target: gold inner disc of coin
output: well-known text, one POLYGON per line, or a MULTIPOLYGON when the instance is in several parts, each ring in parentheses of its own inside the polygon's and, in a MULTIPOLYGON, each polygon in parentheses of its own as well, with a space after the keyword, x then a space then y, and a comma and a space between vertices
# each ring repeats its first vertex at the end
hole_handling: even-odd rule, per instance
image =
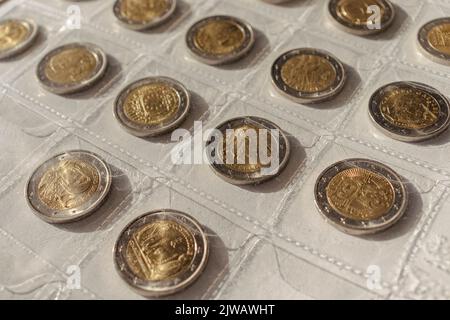
POLYGON ((99 175, 96 169, 88 163, 78 160, 64 160, 59 162, 44 173, 38 185, 38 195, 40 200, 48 207, 55 210, 64 210, 77 208, 87 202, 97 190, 99 185, 99 175))
POLYGON ((343 171, 336 175, 330 182, 326 188, 326 193, 328 201, 334 210, 335 210, 344 217, 360 221, 368 221, 377 219, 388 213, 394 203, 395 196, 393 187, 389 180, 382 176, 365 169, 359 168, 351 168, 343 171))
POLYGON ((164 123, 171 120, 177 115, 180 105, 180 98, 178 92, 172 87, 164 83, 154 83, 150 84, 147 84, 134 89, 129 93, 125 100, 123 108, 126 116, 129 120, 142 125, 156 125, 164 123))
POLYGON ((47 78, 52 82, 64 85, 76 84, 89 79, 94 75, 97 64, 97 60, 94 54, 87 49, 79 47, 77 48, 68 48, 58 53, 51 57, 46 66, 44 71, 47 78))
POLYGON ((245 41, 245 33, 241 26, 234 22, 225 20, 219 21, 210 21, 199 28, 195 34, 194 43, 197 48, 206 53, 212 55, 224 55, 229 54, 241 47, 245 41))
MULTIPOLYGON (((247 124, 237 128, 234 128, 232 134, 223 140, 223 161, 226 167, 238 172, 245 173, 254 173, 259 172, 262 168, 270 166, 270 163, 266 164, 261 162, 260 154, 261 140, 261 136, 264 136, 265 132, 261 131, 262 128, 247 124), (234 147, 230 148, 232 152, 228 151, 228 154, 232 156, 234 160, 230 160, 227 157, 227 147, 228 143, 232 143, 234 147), (245 162, 241 160, 245 158, 245 162)), ((267 150, 265 154, 269 161, 272 153, 272 140, 269 129, 267 129, 266 134, 267 134, 266 147, 267 150)))
POLYGON ((120 11, 121 15, 127 19, 137 23, 144 23, 152 21, 162 16, 169 11, 170 7, 170 1, 166 0, 121 0, 120 7, 120 11))
POLYGON ((7 21, 0 24, 0 51, 5 51, 13 48, 19 45, 25 41, 29 35, 30 30, 23 24, 17 21, 7 21))
POLYGON ((380 17, 383 17, 386 11, 385 5, 382 1, 376 0, 342 0, 338 2, 336 10, 339 17, 345 21, 353 25, 359 26, 363 26, 368 24, 370 18, 374 15, 373 11, 369 10, 371 6, 377 6, 380 10, 380 17))
POLYGON ((326 59, 318 55, 302 54, 289 58, 281 69, 281 76, 284 83, 295 90, 302 92, 312 93, 324 91, 332 86, 336 79, 337 75, 336 71, 332 64, 326 59))
POLYGON ((186 228, 182 225, 176 222, 167 220, 161 220, 149 224, 142 227, 133 234, 127 245, 125 256, 126 262, 136 276, 141 279, 149 281, 160 281, 172 279, 189 269, 192 263, 195 254, 196 246, 193 234, 186 228))
POLYGON ((450 55, 450 23, 446 22, 436 26, 431 29, 428 34, 427 39, 430 45, 436 50, 441 53, 445 54, 450 55))
POLYGON ((390 123, 398 127, 408 129, 423 129, 432 126, 439 120, 440 110, 439 104, 433 96, 422 90, 410 88, 398 88, 391 91, 384 96, 380 105, 380 110, 383 117, 390 123))

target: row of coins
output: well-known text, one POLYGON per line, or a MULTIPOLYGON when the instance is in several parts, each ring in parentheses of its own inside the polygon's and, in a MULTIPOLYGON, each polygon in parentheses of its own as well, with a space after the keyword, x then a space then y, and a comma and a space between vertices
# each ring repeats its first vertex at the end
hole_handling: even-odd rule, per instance
MULTIPOLYGON (((122 278, 139 293, 146 296, 159 296, 171 294, 183 289, 194 282, 206 265, 209 251, 208 238, 199 222, 189 215, 170 209, 164 209, 147 213, 129 223, 118 237, 113 252, 116 269, 122 278)), ((353 235, 362 235, 375 233, 387 229, 400 219, 406 211, 408 203, 408 194, 400 176, 391 169, 381 163, 364 159, 348 159, 337 163, 324 170, 317 180, 315 190, 315 202, 319 211, 327 221, 340 230, 353 235)), ((87 151, 75 150, 55 156, 38 167, 29 179, 26 188, 27 200, 34 213, 47 222, 52 223, 66 223, 80 220, 91 214, 100 207, 107 197, 112 183, 111 173, 108 164, 97 155, 87 151)), ((243 118, 238 121, 239 127, 272 125, 266 120, 254 118, 250 119, 243 118)), ((243 175, 252 174, 245 165, 229 165, 228 170, 236 171, 243 175)))
MULTIPOLYGON (((376 91, 370 99, 369 111, 371 118, 378 127, 393 138, 403 141, 419 141, 431 138, 445 131, 450 125, 450 106, 446 97, 435 89, 423 84, 411 82, 398 82, 386 85, 376 91)), ((132 83, 122 90, 115 103, 114 112, 116 118, 125 129, 136 136, 153 136, 163 134, 179 126, 188 114, 191 106, 189 92, 182 84, 173 79, 162 77, 149 77, 132 83)), ((271 71, 272 82, 277 90, 285 96, 299 103, 315 103, 330 99, 338 94, 345 85, 346 77, 345 67, 336 57, 324 51, 310 48, 293 49, 281 55, 273 64, 271 71)), ((37 77, 43 87, 51 92, 58 94, 68 94, 85 90, 100 80, 107 69, 108 61, 106 53, 95 45, 87 43, 72 43, 50 50, 39 63, 37 69, 37 77)))

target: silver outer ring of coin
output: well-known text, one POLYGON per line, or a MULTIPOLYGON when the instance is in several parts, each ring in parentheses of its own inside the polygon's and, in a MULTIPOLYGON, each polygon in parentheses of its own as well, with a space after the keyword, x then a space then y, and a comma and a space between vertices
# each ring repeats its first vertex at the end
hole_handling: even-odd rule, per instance
POLYGON ((255 38, 254 31, 251 25, 240 19, 230 16, 218 15, 205 18, 197 22, 191 26, 186 35, 186 44, 192 56, 203 63, 210 65, 219 65, 233 62, 243 57, 252 49, 255 42, 255 38), (219 56, 207 54, 195 46, 195 36, 198 29, 211 21, 225 21, 230 21, 238 25, 244 34, 244 43, 239 48, 228 54, 219 56))
POLYGON ((404 185, 400 176, 390 168, 383 164, 372 160, 362 159, 347 159, 334 164, 324 170, 318 178, 315 187, 315 202, 318 210, 325 220, 339 230, 348 234, 355 235, 365 235, 377 233, 385 230, 394 225, 406 212, 408 205, 408 192, 404 185), (344 217, 333 209, 327 198, 326 189, 330 181, 339 173, 345 170, 353 168, 360 168, 368 170, 389 180, 393 188, 395 196, 394 203, 388 213, 377 219, 369 221, 361 221, 344 217))
POLYGON ((59 224, 74 222, 86 218, 100 207, 106 199, 109 193, 112 181, 112 177, 110 169, 106 162, 97 155, 88 151, 80 150, 72 150, 56 155, 39 166, 33 173, 29 179, 25 188, 26 198, 29 206, 37 216, 48 223, 59 224), (55 164, 64 159, 75 159, 86 162, 96 169, 99 177, 99 186, 97 190, 90 200, 78 208, 62 210, 55 210, 49 207, 38 198, 37 191, 38 185, 44 173, 55 164))
POLYGON ((273 64, 271 70, 271 75, 272 83, 277 91, 284 96, 297 103, 301 103, 303 104, 323 102, 332 98, 341 92, 345 85, 347 76, 344 66, 335 56, 325 51, 312 48, 299 48, 287 52, 278 57, 273 64), (315 93, 297 91, 296 89, 292 88, 285 83, 282 78, 281 72, 284 65, 290 58, 300 55, 304 55, 306 54, 319 56, 327 60, 333 67, 336 73, 336 78, 333 84, 328 88, 320 92, 313 92, 315 93))
POLYGON ((107 56, 103 50, 94 44, 84 42, 86 43, 71 43, 56 48, 47 53, 38 64, 36 72, 38 79, 40 82, 42 87, 53 93, 62 95, 79 92, 92 86, 103 77, 107 69, 108 63, 107 56), (96 68, 91 78, 82 81, 76 84, 59 84, 52 81, 45 76, 45 68, 52 57, 67 49, 71 49, 73 48, 83 48, 91 52, 94 56, 96 60, 96 68))
POLYGON ((395 82, 386 85, 377 90, 371 97, 369 103, 369 115, 374 124, 384 133, 388 136, 394 139, 405 142, 420 142, 434 137, 447 130, 450 125, 450 105, 447 98, 435 89, 427 85, 415 82, 395 82), (380 109, 380 105, 385 93, 396 88, 410 88, 416 90, 420 90, 425 92, 433 97, 440 107, 440 113, 438 121, 433 125, 423 129, 410 129, 398 127, 386 120, 383 116, 380 109))
POLYGON ((181 291, 190 285, 200 276, 207 264, 209 253, 209 246, 208 239, 201 226, 193 217, 177 210, 167 209, 162 209, 149 212, 139 217, 131 222, 124 228, 115 244, 113 251, 113 256, 116 269, 123 280, 135 291, 141 295, 148 297, 158 297, 170 295, 181 291), (123 254, 130 239, 131 235, 142 227, 155 221, 170 220, 180 224, 186 228, 193 234, 196 248, 194 257, 189 270, 175 278, 161 281, 150 281, 138 278, 129 267, 123 254))
POLYGON ((330 0, 328 4, 327 9, 328 15, 333 24, 338 28, 342 30, 355 35, 364 36, 372 35, 377 34, 383 32, 389 28, 392 24, 395 18, 396 14, 396 10, 394 5, 390 1, 386 0, 379 0, 385 4, 386 10, 382 20, 380 29, 370 29, 365 26, 356 26, 347 21, 341 19, 337 13, 337 4, 342 0, 330 0))
MULTIPOLYGON (((248 124, 260 126, 269 130, 276 130, 280 133, 279 138, 279 156, 281 160, 279 164, 277 172, 271 175, 263 175, 259 172, 251 173, 244 173, 233 170, 223 164, 219 164, 215 163, 213 154, 214 153, 212 136, 209 137, 206 144, 206 150, 209 164, 215 174, 227 182, 236 185, 252 185, 261 183, 274 178, 280 174, 286 166, 289 160, 290 154, 290 144, 289 140, 281 128, 272 122, 262 118, 251 116, 247 116, 245 117, 239 117, 230 119, 220 124, 216 129, 222 133, 222 137, 226 136, 226 130, 236 128, 236 127, 248 124)), ((222 139, 219 143, 222 143, 222 139)))
POLYGON ((29 30, 29 34, 26 40, 17 46, 5 51, 0 51, 0 60, 10 58, 21 53, 22 53, 30 47, 36 39, 38 34, 39 28, 35 22, 31 20, 9 19, 0 21, 0 23, 5 23, 9 21, 15 21, 24 25, 29 30))
POLYGON ((441 18, 433 20, 427 23, 421 27, 418 33, 417 42, 419 47, 422 54, 432 61, 438 63, 448 66, 450 66, 450 54, 446 54, 437 50, 431 46, 428 40, 428 35, 431 30, 435 27, 440 25, 446 23, 450 24, 450 16, 445 18, 441 18))
POLYGON ((181 125, 181 124, 186 118, 191 108, 190 95, 187 89, 179 82, 171 78, 165 77, 148 77, 132 83, 122 90, 117 97, 114 106, 114 116, 123 128, 128 132, 139 137, 151 137, 158 136, 171 131, 181 125), (132 91, 144 85, 152 84, 153 83, 163 83, 171 87, 176 91, 180 101, 177 114, 169 123, 164 123, 156 126, 154 125, 142 125, 132 121, 125 115, 123 107, 126 99, 132 91))
POLYGON ((123 0, 116 0, 113 7, 113 11, 115 16, 122 25, 127 28, 134 30, 143 30, 156 27, 162 24, 172 17, 176 9, 177 5, 177 0, 165 0, 170 3, 169 10, 161 16, 151 21, 144 23, 138 23, 121 15, 120 5, 123 0))

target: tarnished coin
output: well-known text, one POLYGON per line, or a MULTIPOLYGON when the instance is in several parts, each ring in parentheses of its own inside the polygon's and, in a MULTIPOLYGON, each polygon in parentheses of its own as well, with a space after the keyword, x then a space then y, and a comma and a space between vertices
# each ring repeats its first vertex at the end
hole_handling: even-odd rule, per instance
POLYGON ((229 63, 238 60, 250 51, 254 44, 255 40, 253 28, 247 23, 237 18, 229 16, 213 16, 201 20, 194 24, 188 31, 186 37, 187 47, 194 57, 207 64, 214 65, 229 63))
POLYGON ((430 59, 435 62, 450 66, 450 17, 442 18, 431 21, 420 28, 418 35, 418 42, 422 52, 430 59))
POLYGON ((38 33, 38 28, 34 21, 28 20, 10 19, 0 21, 0 59, 4 59, 9 58, 23 52, 30 47, 33 42, 36 38, 38 33))
POLYGON ((332 21, 336 23, 334 24, 345 31, 358 35, 370 35, 379 33, 386 30, 392 23, 395 17, 395 8, 390 1, 386 0, 330 0, 328 6, 328 11, 332 21))
POLYGON ((141 137, 148 137, 160 135, 169 132, 180 125, 184 121, 188 114, 190 109, 190 95, 186 88, 179 82, 170 78, 164 77, 151 77, 139 80, 129 85, 121 91, 116 100, 114 108, 114 114, 116 118, 123 127, 125 129, 132 134, 141 137))
POLYGON ((112 180, 110 170, 108 166, 99 156, 87 151, 75 150, 77 151, 70 151, 57 155, 44 163, 37 168, 28 181, 26 188, 26 197, 29 205, 36 214, 38 216, 47 222, 56 224, 76 221, 86 217, 92 213, 102 204, 109 192, 112 180))
POLYGON ((339 60, 332 55, 324 51, 310 48, 301 48, 288 51, 275 60, 271 70, 272 81, 277 91, 286 97, 298 103, 316 103, 330 99, 335 96, 343 89, 346 79, 346 74, 344 66, 339 60))
POLYGON ((393 138, 402 141, 409 142, 422 141, 434 137, 448 129, 450 122, 450 109, 449 102, 446 97, 435 89, 424 84, 413 82, 396 82, 384 86, 377 90, 372 96, 369 103, 369 113, 373 121, 384 133, 393 138))
POLYGON ((207 264, 209 249, 208 240, 199 223, 192 217, 181 212, 169 209, 164 209, 150 212, 138 218, 127 225, 120 235, 115 245, 113 253, 116 269, 125 282, 140 294, 149 297, 155 297, 173 294, 182 290, 193 283, 200 275, 207 264))
POLYGON ((47 90, 56 94, 68 94, 78 92, 88 88, 101 79, 105 73, 108 64, 106 55, 98 46, 88 43, 70 43, 57 48, 47 53, 37 66, 37 76, 42 86, 47 90))
POLYGON ((175 11, 177 3, 177 0, 116 0, 113 9, 116 18, 126 27, 136 30, 141 30, 158 26, 168 20, 172 16, 175 11))
POLYGON ((399 175, 387 166, 375 161, 363 159, 349 159, 337 163, 329 167, 318 177, 315 188, 315 199, 317 207, 324 218, 339 230, 354 235, 373 234, 389 228, 401 218, 407 209, 408 199, 407 191, 399 175))
POLYGON ((218 126, 208 139, 206 146, 208 159, 213 171, 220 177, 231 184, 242 185, 257 184, 273 178, 278 175, 288 163, 290 152, 290 144, 288 139, 281 129, 273 123, 267 120, 261 118, 249 116, 231 119, 218 126))

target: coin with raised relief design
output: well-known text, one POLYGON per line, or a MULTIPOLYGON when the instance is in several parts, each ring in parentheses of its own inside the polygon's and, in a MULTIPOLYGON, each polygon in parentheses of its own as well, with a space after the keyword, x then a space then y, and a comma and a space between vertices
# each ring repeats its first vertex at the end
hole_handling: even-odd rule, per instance
POLYGON ((150 137, 164 134, 171 131, 179 126, 186 118, 190 110, 190 95, 187 89, 179 82, 173 79, 166 77, 149 77, 137 81, 125 87, 117 97, 114 107, 114 115, 123 128, 131 134, 141 137, 150 137))
POLYGON ((102 204, 109 192, 112 180, 109 166, 97 155, 86 151, 76 150, 59 154, 45 162, 36 169, 28 181, 26 188, 26 197, 29 205, 35 214, 47 222, 56 224, 77 221, 90 215, 102 204))
POLYGON ((445 65, 450 66, 450 16, 445 18, 441 18, 430 21, 420 28, 418 35, 418 42, 422 53, 427 57, 433 61, 445 65))
POLYGON ((331 54, 325 51, 311 48, 301 48, 286 52, 276 59, 271 68, 271 74, 272 82, 279 93, 297 103, 316 103, 328 100, 339 94, 345 85, 346 77, 346 72, 342 63, 335 57, 331 54))
POLYGON ((116 17, 125 27, 136 30, 142 30, 158 26, 162 24, 172 17, 176 9, 177 4, 177 0, 117 0, 114 5, 113 10, 116 17))
POLYGON ((68 94, 78 92, 87 89, 99 81, 104 75, 108 65, 107 57, 103 50, 94 44, 86 43, 70 43, 54 49, 47 53, 39 63, 37 69, 37 76, 42 86, 47 90, 56 94, 68 94))
POLYGON ((450 107, 448 99, 437 90, 427 85, 415 82, 396 82, 384 86, 377 90, 372 96, 369 103, 369 113, 371 118, 377 127, 388 136, 397 140, 408 142, 412 142, 421 141, 432 138, 448 129, 450 122, 450 107))
POLYGON ((249 116, 231 119, 219 125, 213 132, 207 141, 206 150, 209 162, 211 167, 216 174, 227 182, 238 185, 258 184, 278 176, 288 163, 290 152, 290 144, 288 139, 284 132, 275 124, 263 118, 249 116))
POLYGON ((387 229, 395 224, 406 212, 408 201, 407 191, 400 176, 390 168, 378 162, 364 159, 349 159, 334 164, 323 171, 318 178, 315 187, 315 201, 319 211, 325 220, 341 231, 354 235, 373 234, 387 229))
POLYGON ((391 2, 387 0, 330 0, 328 6, 328 12, 332 22, 339 28, 347 32, 359 35, 370 35, 382 32, 389 28, 394 20, 395 16, 395 8, 391 2))
POLYGON ((113 254, 116 269, 124 281, 134 290, 143 296, 152 297, 164 296, 176 293, 191 285, 201 274, 207 263, 209 251, 208 239, 199 223, 192 217, 182 212, 170 209, 164 209, 147 213, 128 224, 121 233, 114 247, 113 254))
POLYGON ((10 19, 0 20, 0 59, 5 59, 10 58, 19 54, 23 52, 30 47, 36 38, 38 33, 38 27, 34 22, 30 20, 10 19))
POLYGON ((254 44, 255 40, 253 28, 247 23, 235 17, 222 16, 214 16, 205 18, 195 23, 188 31, 186 35, 186 43, 190 53, 196 58, 202 62, 207 64, 214 65, 229 63, 233 62, 241 58, 250 51, 254 44))

